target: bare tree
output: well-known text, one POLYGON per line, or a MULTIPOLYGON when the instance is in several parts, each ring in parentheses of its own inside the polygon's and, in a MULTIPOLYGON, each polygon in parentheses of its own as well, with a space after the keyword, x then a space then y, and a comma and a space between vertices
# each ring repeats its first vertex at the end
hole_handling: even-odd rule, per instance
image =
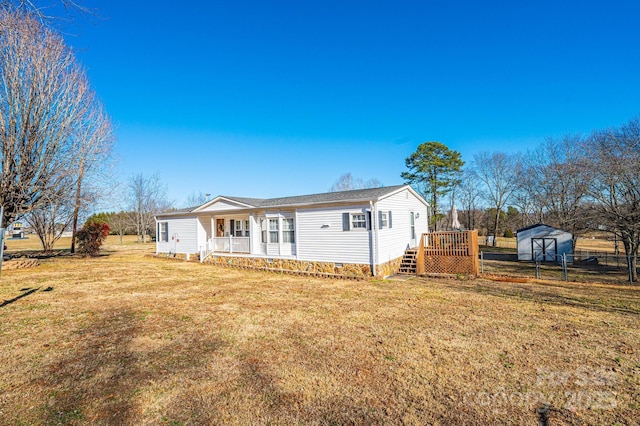
POLYGON ((640 172, 640 119, 634 119, 618 129, 596 132, 587 140, 585 152, 590 154, 585 158, 593 172, 593 177, 588 194, 595 201, 590 205, 594 214, 592 219, 599 228, 603 227, 608 231, 619 237, 623 243, 632 282, 637 282, 637 257, 640 244, 640 172))
POLYGON ((477 211, 478 203, 482 196, 479 179, 473 169, 465 169, 462 174, 459 185, 457 187, 457 191, 461 203, 462 213, 466 218, 466 228, 470 230, 476 229, 477 211))
POLYGON ((592 170, 582 158, 583 142, 582 137, 575 135, 568 135, 559 139, 549 138, 537 149, 527 155, 528 159, 521 175, 522 186, 527 193, 529 198, 538 208, 550 224, 572 233, 574 249, 578 237, 587 229, 587 224, 584 218, 584 203, 591 180, 592 170))
POLYGON ((493 237, 493 245, 496 246, 496 241, 502 209, 507 205, 517 187, 519 172, 519 158, 515 155, 510 155, 500 152, 489 153, 485 152, 474 155, 475 171, 479 179, 485 185, 484 192, 486 200, 494 210, 493 237))
POLYGON ((83 70, 78 66, 72 53, 66 46, 60 36, 44 26, 30 14, 6 8, 0 8, 0 200, 4 208, 3 223, 10 223, 17 216, 46 206, 51 200, 64 199, 76 182, 68 176, 77 169, 79 157, 74 148, 74 135, 90 107, 92 95, 83 70))
POLYGON ((166 192, 166 187, 161 181, 157 174, 147 177, 142 174, 138 174, 131 177, 128 184, 128 202, 129 208, 133 213, 134 224, 139 242, 147 242, 147 236, 153 227, 155 214, 168 209, 171 203, 167 201, 166 192))
POLYGON ((131 212, 121 211, 117 213, 113 213, 109 215, 109 224, 112 231, 116 233, 119 237, 120 244, 123 245, 123 239, 124 235, 128 233, 131 227, 132 220, 132 216, 131 212))
POLYGON ((68 228, 73 218, 73 210, 71 198, 68 193, 67 198, 58 198, 50 200, 45 204, 40 207, 29 212, 24 218, 27 223, 31 226, 40 240, 43 251, 47 253, 52 252, 55 244, 68 228))
POLYGON ((365 181, 359 178, 353 177, 351 173, 348 172, 341 175, 337 181, 333 184, 330 190, 332 192, 344 191, 351 190, 361 189, 374 188, 382 187, 384 185, 378 179, 374 178, 365 181))
POLYGON ((100 186, 96 178, 104 175, 108 167, 114 140, 111 122, 104 110, 101 103, 93 97, 82 121, 77 124, 77 130, 74 134, 74 148, 79 162, 75 182, 75 200, 71 225, 72 231, 71 253, 75 253, 75 239, 81 207, 96 199, 96 184, 100 186))
POLYGON ((183 207, 186 208, 190 208, 200 206, 208 201, 208 195, 210 194, 205 194, 201 192, 191 192, 187 198, 183 207))
POLYGON ((60 17, 56 17, 50 14, 50 10, 56 10, 56 6, 61 6, 64 10, 63 17, 66 21, 71 18, 76 14, 86 14, 95 15, 95 9, 87 6, 80 0, 53 0, 49 1, 27 0, 0 0, 0 7, 11 7, 24 12, 29 13, 44 23, 50 22, 56 19, 60 19, 60 17))

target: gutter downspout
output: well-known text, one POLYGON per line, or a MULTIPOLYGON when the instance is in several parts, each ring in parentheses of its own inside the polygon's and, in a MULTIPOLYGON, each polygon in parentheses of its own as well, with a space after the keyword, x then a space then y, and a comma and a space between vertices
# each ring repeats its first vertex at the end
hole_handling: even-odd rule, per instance
POLYGON ((372 215, 371 223, 372 231, 372 274, 375 278, 376 274, 376 268, 378 253, 377 247, 378 237, 377 214, 377 203, 374 205, 373 201, 370 200, 370 207, 372 215))

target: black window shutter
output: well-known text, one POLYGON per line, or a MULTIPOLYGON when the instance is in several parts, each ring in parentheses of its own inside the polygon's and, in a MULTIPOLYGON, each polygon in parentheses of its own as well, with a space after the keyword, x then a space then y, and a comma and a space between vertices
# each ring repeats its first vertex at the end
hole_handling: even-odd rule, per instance
POLYGON ((235 236, 235 220, 231 219, 230 222, 230 234, 231 236, 235 236))
POLYGON ((343 213, 342 216, 343 227, 343 231, 349 231, 350 229, 350 213, 343 213))
POLYGON ((392 211, 388 211, 388 227, 391 228, 392 228, 392 211))
POLYGON ((366 222, 367 230, 371 230, 372 228, 372 215, 371 211, 367 211, 366 219, 367 223, 366 222))

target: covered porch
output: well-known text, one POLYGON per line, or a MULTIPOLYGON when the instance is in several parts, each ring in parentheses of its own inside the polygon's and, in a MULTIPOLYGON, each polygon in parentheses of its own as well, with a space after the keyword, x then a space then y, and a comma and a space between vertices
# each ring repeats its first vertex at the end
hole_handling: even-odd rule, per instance
POLYGON ((234 214, 232 215, 214 215, 207 218, 200 218, 200 221, 204 223, 210 220, 210 227, 205 227, 206 231, 206 238, 204 246, 201 246, 201 259, 203 251, 205 254, 214 253, 231 254, 235 253, 240 254, 250 254, 252 246, 251 237, 253 233, 253 221, 251 215, 247 214, 242 215, 234 214))

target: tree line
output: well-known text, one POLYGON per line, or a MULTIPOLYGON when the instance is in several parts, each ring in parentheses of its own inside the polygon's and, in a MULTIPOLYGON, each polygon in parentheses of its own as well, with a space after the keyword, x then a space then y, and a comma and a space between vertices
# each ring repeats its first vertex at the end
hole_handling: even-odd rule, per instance
POLYGON ((469 163, 464 162, 460 153, 449 149, 441 142, 424 142, 406 161, 407 170, 400 175, 430 201, 430 221, 433 230, 447 228, 447 212, 440 207, 443 201, 451 205, 459 203, 462 222, 467 229, 483 228, 493 239, 494 245, 497 236, 536 223, 545 223, 572 233, 575 241, 589 231, 606 232, 623 245, 628 264, 633 273, 633 281, 637 281, 636 260, 640 245, 640 120, 635 118, 618 127, 594 131, 588 135, 569 135, 547 139, 534 149, 523 153, 483 152, 475 154, 469 163))

